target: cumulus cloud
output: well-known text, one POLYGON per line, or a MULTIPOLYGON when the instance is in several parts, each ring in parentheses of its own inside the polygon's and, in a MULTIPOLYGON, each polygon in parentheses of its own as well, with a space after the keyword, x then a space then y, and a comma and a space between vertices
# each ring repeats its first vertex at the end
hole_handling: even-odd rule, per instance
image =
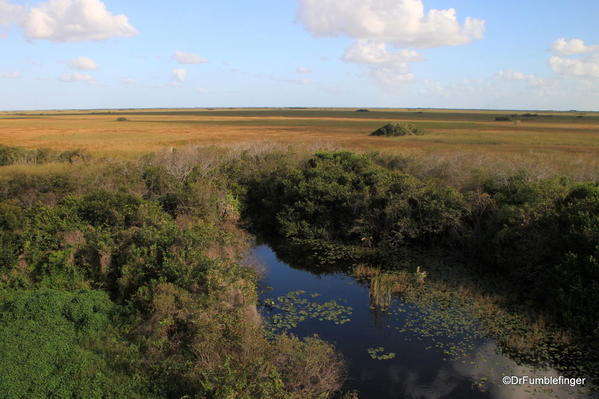
POLYGON ((21 73, 19 72, 10 72, 6 73, 0 73, 0 78, 3 79, 15 79, 21 77, 21 73))
POLYGON ((509 70, 503 70, 498 72, 496 76, 502 80, 513 81, 521 81, 526 83, 529 87, 536 88, 550 87, 555 85, 557 83, 551 79, 547 79, 539 77, 533 74, 528 74, 520 72, 509 70))
POLYGON ((98 68, 98 66, 96 62, 90 58, 86 57, 78 57, 69 61, 69 66, 73 69, 75 69, 85 71, 93 70, 98 68))
POLYGON ((566 40, 565 38, 558 38, 552 45, 551 49, 555 54, 562 55, 571 55, 587 53, 592 52, 599 51, 599 45, 586 45, 583 40, 575 38, 570 40, 566 40))
POLYGON ((365 40, 359 40, 346 50, 342 58, 345 61, 360 63, 379 65, 386 65, 403 64, 407 62, 421 61, 423 57, 413 50, 408 50, 390 51, 384 42, 365 40))
POLYGON ((406 69, 390 68, 384 67, 382 68, 376 68, 371 70, 371 74, 377 81, 385 86, 399 86, 411 81, 415 79, 415 74, 411 73, 406 69))
POLYGON ((181 83, 185 81, 187 72, 185 69, 174 69, 171 76, 171 80, 176 83, 181 83))
POLYGON ((91 75, 82 73, 75 72, 73 73, 65 73, 60 76, 60 80, 64 82, 82 82, 93 83, 96 81, 95 80, 91 75))
POLYGON ((406 49, 393 51, 383 42, 368 40, 358 40, 346 50, 341 60, 348 62, 360 63, 369 65, 371 70, 371 75, 380 83, 387 85, 399 85, 410 81, 414 79, 414 75, 410 71, 409 63, 423 60, 423 57, 415 51, 406 49))
POLYGON ((175 56, 175 58, 179 64, 199 64, 208 62, 207 60, 201 57, 194 53, 187 53, 179 51, 176 51, 175 56))
POLYGON ((26 7, 10 3, 8 0, 0 0, 0 26, 4 26, 15 25, 22 23, 26 17, 27 11, 26 7))
POLYGON ((425 13, 423 0, 300 0, 297 15, 299 21, 316 36, 346 36, 357 39, 366 39, 382 41, 400 47, 426 48, 431 47, 462 45, 483 37, 485 28, 484 20, 467 17, 462 26, 456 17, 456 10, 452 8, 443 10, 432 9, 425 13))
POLYGON ((7 0, 0 0, 0 22, 5 22, 6 15, 8 15, 8 23, 23 26, 25 36, 29 39, 43 39, 58 42, 80 42, 94 40, 104 40, 116 37, 128 37, 136 35, 137 31, 129 22, 127 16, 120 14, 115 16, 109 12, 103 2, 99 0, 49 0, 31 8, 27 8, 12 4, 7 0))
POLYGON ((549 64, 553 71, 565 77, 583 78, 592 79, 599 79, 599 52, 583 59, 575 58, 568 58, 557 56, 553 56, 549 58, 549 64))
POLYGON ((310 74, 311 72, 312 71, 308 68, 304 66, 301 66, 297 68, 296 71, 298 74, 310 74))
POLYGON ((387 85, 399 85, 414 79, 414 74, 410 72, 409 63, 424 59, 413 49, 463 45, 484 37, 485 21, 468 17, 461 24, 457 17, 456 10, 452 8, 443 10, 433 9, 425 11, 423 0, 300 0, 296 18, 311 32, 316 36, 345 36, 354 39, 354 43, 345 52, 341 60, 368 65, 372 76, 380 83, 387 85))

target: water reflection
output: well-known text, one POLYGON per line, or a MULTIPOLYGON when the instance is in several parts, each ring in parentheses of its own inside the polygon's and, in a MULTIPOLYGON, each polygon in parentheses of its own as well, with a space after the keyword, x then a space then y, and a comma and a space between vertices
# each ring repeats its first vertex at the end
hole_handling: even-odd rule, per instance
POLYGON ((580 399, 590 397, 590 394, 583 389, 571 387, 567 385, 545 386, 515 385, 505 385, 501 383, 501 376, 559 377, 560 373, 553 369, 536 369, 520 365, 510 359, 498 354, 496 350, 496 346, 491 343, 487 343, 477 348, 471 357, 472 361, 467 363, 457 362, 452 362, 452 367, 461 375, 478 381, 489 376, 499 377, 487 383, 492 399, 503 399, 562 398, 580 399))
POLYGON ((349 377, 346 387, 358 390, 362 399, 374 398, 379 399, 527 399, 552 397, 577 399, 589 396, 568 387, 555 387, 551 390, 532 389, 527 386, 503 386, 500 379, 505 375, 558 376, 555 371, 537 371, 518 365, 513 361, 499 354, 493 341, 464 334, 443 336, 449 324, 442 324, 442 329, 430 334, 432 326, 419 326, 428 322, 416 305, 395 299, 390 312, 373 311, 370 306, 369 288, 343 273, 335 273, 331 271, 317 275, 305 270, 294 268, 279 260, 273 251, 267 246, 259 246, 253 249, 253 255, 265 265, 263 286, 273 287, 261 293, 261 300, 266 301, 285 296, 290 292, 304 290, 306 295, 317 294, 313 298, 321 303, 332 301, 351 308, 351 321, 342 324, 308 318, 288 331, 299 336, 310 336, 316 334, 328 341, 333 342, 347 360, 349 377), (385 353, 392 352, 398 355, 391 360, 374 360, 368 352, 374 347, 383 347, 385 353), (448 356, 447 345, 454 345, 456 341, 459 349, 448 356), (413 329, 405 329, 408 324, 413 329))

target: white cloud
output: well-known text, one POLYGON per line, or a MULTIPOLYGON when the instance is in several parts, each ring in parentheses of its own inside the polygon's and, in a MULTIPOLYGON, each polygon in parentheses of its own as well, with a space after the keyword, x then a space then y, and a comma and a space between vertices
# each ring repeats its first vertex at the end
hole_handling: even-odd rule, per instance
POLYGON ((455 9, 432 9, 425 11, 423 0, 300 0, 296 18, 311 32, 317 36, 346 36, 356 40, 345 52, 341 60, 369 65, 372 77, 384 85, 399 85, 414 79, 414 74, 410 72, 409 63, 424 60, 417 52, 409 49, 462 45, 484 37, 485 21, 468 17, 461 24, 457 18, 455 9), (396 50, 389 50, 390 45, 396 50))
POLYGON ((171 78, 173 82, 177 83, 181 83, 185 81, 187 72, 185 69, 174 69, 172 72, 172 76, 171 78))
POLYGON ((179 64, 199 64, 208 62, 207 60, 201 57, 194 53, 187 53, 179 51, 176 51, 175 56, 175 58, 179 64))
POLYGON ((97 63, 93 60, 87 57, 78 57, 69 61, 69 66, 73 69, 75 69, 85 71, 93 70, 98 68, 98 67, 97 63))
POLYGON ((556 85, 556 81, 551 79, 547 79, 539 77, 533 74, 527 74, 520 72, 509 70, 503 70, 498 72, 496 76, 502 80, 513 81, 521 81, 527 83, 528 87, 536 88, 551 87, 556 85))
POLYGON ((411 73, 404 69, 392 68, 382 67, 384 68, 376 68, 371 71, 372 76, 380 83, 385 86, 399 86, 414 80, 415 76, 413 73, 411 73))
POLYGON ((357 40, 352 46, 345 50, 344 56, 341 58, 345 61, 360 63, 379 65, 385 65, 404 64, 407 62, 420 61, 424 58, 413 50, 409 50, 389 51, 386 44, 382 42, 367 40, 357 40))
POLYGON ((304 66, 301 66, 297 68, 296 71, 298 74, 310 74, 311 72, 312 71, 308 68, 304 66))
POLYGON ((599 53, 583 59, 566 58, 558 56, 553 56, 549 58, 549 64, 553 71, 565 77, 583 78, 592 79, 599 79, 599 53))
POLYGON ((74 72, 72 73, 65 73, 60 76, 60 80, 64 82, 82 82, 93 83, 96 81, 95 80, 91 75, 82 73, 74 72))
POLYGON ((44 39, 59 42, 80 42, 94 40, 104 40, 116 37, 130 37, 136 35, 137 31, 129 22, 127 16, 121 14, 113 15, 107 10, 105 4, 99 0, 49 0, 30 9, 23 25, 26 37, 30 39, 44 39))
POLYGON ((19 72, 10 72, 6 73, 0 73, 0 78, 3 79, 15 79, 21 77, 21 73, 19 72))
POLYGON ((468 17, 462 26, 458 21, 455 9, 438 10, 434 8, 425 13, 423 0, 300 0, 297 15, 299 21, 316 36, 346 36, 356 39, 369 39, 389 43, 399 47, 409 47, 422 48, 461 45, 483 37, 486 23, 482 20, 468 17))
POLYGON ((8 0, 0 0, 0 26, 4 26, 15 25, 22 23, 26 15, 27 11, 26 7, 10 3, 8 0))
POLYGON ((564 38, 558 38, 552 45, 551 49, 555 54, 562 55, 572 55, 585 53, 599 51, 599 45, 586 45, 583 40, 575 38, 568 41, 564 38))
POLYGON ((345 62, 350 62, 366 64, 370 66, 372 76, 381 84, 396 86, 410 81, 414 79, 414 75, 410 71, 409 62, 422 61, 423 57, 413 50, 402 50, 390 51, 385 43, 371 40, 358 40, 350 47, 345 52, 342 58, 345 62))

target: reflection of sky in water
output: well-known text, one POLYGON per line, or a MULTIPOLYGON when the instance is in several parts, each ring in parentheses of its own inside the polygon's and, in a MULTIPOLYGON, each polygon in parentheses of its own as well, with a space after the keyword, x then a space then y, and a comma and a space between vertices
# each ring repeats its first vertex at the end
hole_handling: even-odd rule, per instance
MULTIPOLYGON (((474 364, 464 364, 460 362, 452 362, 452 366, 457 372, 466 377, 477 379, 490 376, 501 376, 558 377, 561 375, 555 370, 551 369, 533 369, 529 367, 517 365, 514 361, 496 353, 495 346, 490 342, 479 347, 472 356, 472 360, 474 364)), ((488 388, 493 399, 524 399, 537 398, 541 399, 550 398, 568 398, 577 399, 590 397, 589 393, 585 393, 583 389, 579 388, 573 388, 567 385, 532 386, 528 385, 503 385, 499 379, 495 384, 489 384, 488 388)))
POLYGON ((397 302, 405 311, 392 314, 373 312, 370 308, 368 289, 350 277, 339 274, 329 275, 316 275, 309 272, 292 268, 277 259, 276 255, 266 245, 254 248, 253 255, 266 265, 264 284, 273 288, 261 294, 261 299, 281 297, 291 291, 304 290, 309 294, 319 293, 318 302, 333 300, 352 308, 351 322, 339 325, 329 321, 306 320, 290 331, 298 336, 308 336, 316 334, 335 345, 348 362, 348 387, 359 391, 361 399, 518 399, 571 398, 575 399, 588 397, 569 387, 555 386, 543 388, 524 386, 503 386, 500 379, 505 375, 558 376, 556 372, 539 371, 535 373, 496 353, 494 344, 488 340, 480 339, 469 342, 472 347, 466 351, 466 356, 449 361, 441 348, 456 339, 423 336, 412 331, 398 331, 396 327, 402 327, 419 315, 417 308, 409 304, 397 302), (385 351, 398 354, 393 360, 373 360, 368 353, 368 348, 383 346, 385 351))

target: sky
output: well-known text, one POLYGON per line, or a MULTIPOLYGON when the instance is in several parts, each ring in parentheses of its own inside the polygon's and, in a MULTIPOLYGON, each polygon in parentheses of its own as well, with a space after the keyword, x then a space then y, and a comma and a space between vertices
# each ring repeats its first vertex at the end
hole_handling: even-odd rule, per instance
POLYGON ((514 0, 492 1, 470 0, 194 0, 163 1, 151 0, 54 0, 40 1, 0 0, 0 110, 190 107, 378 107, 561 110, 599 110, 599 0, 514 0))

